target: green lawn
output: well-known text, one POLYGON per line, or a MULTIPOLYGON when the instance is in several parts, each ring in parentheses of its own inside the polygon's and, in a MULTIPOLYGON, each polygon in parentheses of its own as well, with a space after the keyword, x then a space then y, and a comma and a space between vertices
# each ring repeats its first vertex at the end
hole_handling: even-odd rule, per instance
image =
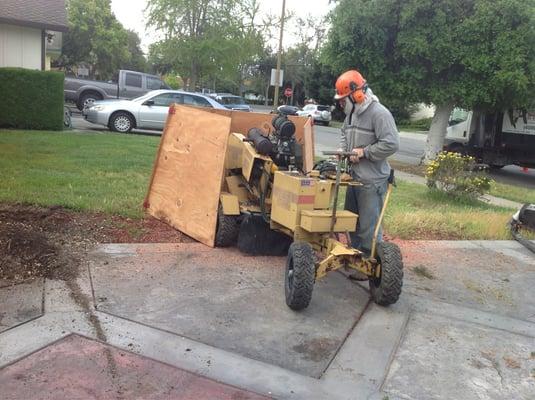
MULTIPOLYGON (((77 210, 99 211, 133 217, 143 216, 142 206, 160 137, 106 133, 68 133, 12 131, 0 130, 0 169, 2 173, 2 181, 0 185, 0 201, 14 203, 28 203, 46 206, 58 205, 77 210)), ((395 188, 385 222, 385 228, 390 235, 404 239, 509 239, 505 226, 512 211, 490 206, 477 201, 460 202, 449 198, 441 193, 432 192, 422 185, 399 182, 399 186, 395 188)), ((343 205, 343 192, 340 199, 343 205)))
MULTIPOLYGON (((490 206, 480 201, 474 200, 461 200, 453 199, 441 192, 429 190, 426 186, 398 180, 397 185, 393 190, 385 217, 384 228, 388 235, 407 240, 441 239, 458 240, 472 240, 511 239, 506 226, 512 215, 511 210, 490 206)), ((338 208, 343 208, 346 190, 342 189, 338 203, 338 208)))
POLYGON ((391 235, 404 239, 479 239, 483 240, 498 239, 511 239, 506 225, 512 215, 511 210, 490 206, 478 200, 471 200, 462 201, 453 199, 442 192, 428 190, 427 186, 398 181, 398 187, 394 189, 390 205, 385 220, 385 229, 391 235))
POLYGON ((2 171, 2 182, 0 186, 0 201, 44 205, 58 205, 78 210, 101 211, 139 218, 142 214, 142 204, 160 137, 106 133, 81 133, 33 131, 34 132, 0 130, 0 171, 2 171))

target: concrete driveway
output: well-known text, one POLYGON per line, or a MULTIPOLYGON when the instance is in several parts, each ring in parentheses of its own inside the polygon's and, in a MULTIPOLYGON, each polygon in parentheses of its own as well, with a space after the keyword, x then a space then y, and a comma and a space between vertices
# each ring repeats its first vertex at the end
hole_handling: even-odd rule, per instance
POLYGON ((343 273, 332 273, 316 284, 311 306, 299 314, 285 307, 283 291, 283 258, 244 256, 234 249, 211 249, 196 243, 173 244, 101 245, 89 254, 75 282, 44 280, 0 289, 0 385, 3 399, 96 398, 249 399, 273 398, 282 399, 532 399, 535 392, 535 258, 515 242, 441 242, 400 242, 405 262, 405 285, 400 302, 386 309, 370 303, 366 285, 348 280, 343 273))

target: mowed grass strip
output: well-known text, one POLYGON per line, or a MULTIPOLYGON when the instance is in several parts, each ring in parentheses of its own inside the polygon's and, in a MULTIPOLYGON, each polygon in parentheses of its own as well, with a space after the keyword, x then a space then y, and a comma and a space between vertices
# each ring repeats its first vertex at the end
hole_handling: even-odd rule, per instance
POLYGON ((47 206, 58 205, 77 210, 100 211, 132 217, 139 217, 143 215, 142 205, 160 138, 140 135, 125 135, 109 133, 86 133, 0 130, 0 169, 1 173, 0 194, 0 201, 14 203, 27 203, 47 206))
POLYGON ((507 240, 511 239, 506 223, 511 219, 512 214, 511 210, 488 205, 478 200, 461 200, 452 198, 441 192, 429 189, 425 186, 406 182, 398 181, 398 187, 394 189, 389 208, 386 214, 384 227, 387 233, 392 236, 410 240, 421 239, 476 240, 507 240))
MULTIPOLYGON (((512 214, 511 210, 490 206, 480 201, 454 199, 441 192, 428 189, 426 186, 397 180, 397 186, 393 190, 386 213, 383 228, 389 236, 407 240, 507 240, 511 239, 507 226, 512 214)), ((338 202, 339 208, 343 208, 346 190, 342 188, 338 202)))

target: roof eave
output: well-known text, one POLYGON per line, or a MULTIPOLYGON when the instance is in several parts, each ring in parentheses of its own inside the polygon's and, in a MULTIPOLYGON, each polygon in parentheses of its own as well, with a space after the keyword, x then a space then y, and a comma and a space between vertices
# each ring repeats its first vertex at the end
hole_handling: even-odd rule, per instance
POLYGON ((59 25, 53 24, 41 23, 30 21, 26 21, 7 18, 0 17, 0 23, 3 23, 13 25, 39 29, 44 29, 54 31, 63 32, 67 32, 69 28, 67 25, 59 25))

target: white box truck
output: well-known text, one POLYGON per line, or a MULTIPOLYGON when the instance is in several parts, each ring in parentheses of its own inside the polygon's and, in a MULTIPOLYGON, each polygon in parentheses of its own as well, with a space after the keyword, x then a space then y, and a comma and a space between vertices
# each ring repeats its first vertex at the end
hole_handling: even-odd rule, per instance
POLYGON ((481 163, 486 164, 493 168, 501 168, 507 165, 516 165, 531 168, 535 168, 535 111, 517 110, 509 110, 504 112, 488 113, 478 113, 455 108, 450 119, 444 146, 444 150, 457 152, 473 156, 481 163))

